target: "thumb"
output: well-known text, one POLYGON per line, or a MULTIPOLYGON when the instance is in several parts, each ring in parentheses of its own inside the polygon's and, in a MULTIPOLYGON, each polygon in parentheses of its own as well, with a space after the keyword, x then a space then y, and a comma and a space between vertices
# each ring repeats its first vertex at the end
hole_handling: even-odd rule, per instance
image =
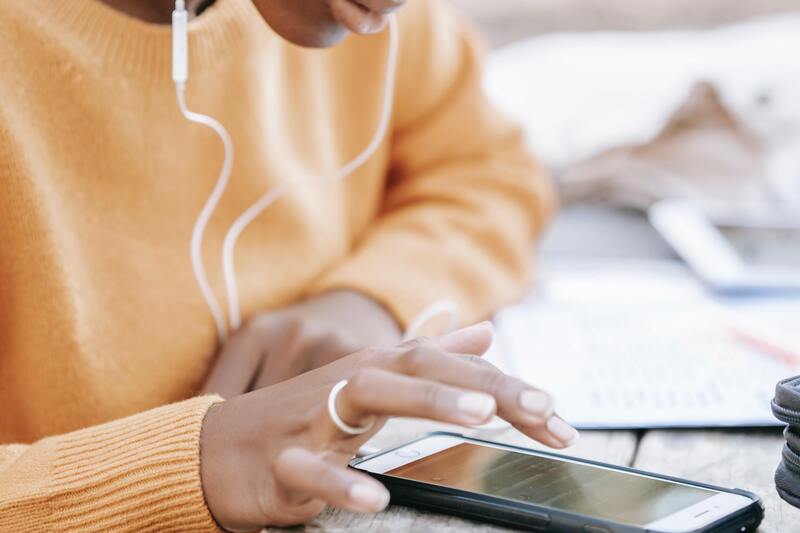
POLYGON ((434 342, 446 351, 454 353, 478 355, 479 356, 484 355, 491 345, 493 340, 493 327, 491 322, 486 321, 475 325, 458 330, 437 338, 434 342))
POLYGON ((263 339, 276 336, 277 322, 273 320, 267 320, 263 318, 259 321, 257 329, 251 321, 240 328, 222 345, 207 377, 199 392, 201 394, 217 394, 227 399, 246 393, 250 390, 262 365, 266 350, 263 339))

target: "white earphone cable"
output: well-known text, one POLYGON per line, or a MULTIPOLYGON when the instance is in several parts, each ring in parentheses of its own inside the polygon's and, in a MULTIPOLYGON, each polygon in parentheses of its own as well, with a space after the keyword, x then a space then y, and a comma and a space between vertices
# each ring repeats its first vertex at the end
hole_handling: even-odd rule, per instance
MULTIPOLYGON (((204 204, 193 228, 190 249, 191 261, 197 283, 212 315, 220 342, 224 342, 228 334, 223 311, 208 280, 202 257, 202 246, 207 226, 229 183, 234 162, 234 145, 230 134, 219 121, 209 116, 190 111, 186 105, 185 88, 188 77, 188 16, 184 0, 176 0, 176 7, 173 13, 173 76, 180 111, 187 120, 208 127, 218 135, 222 142, 224 150, 224 160, 219 176, 208 199, 204 204)), ((223 243, 222 258, 222 271, 228 303, 230 325, 235 331, 241 323, 240 303, 235 272, 234 255, 236 243, 241 234, 256 218, 294 185, 326 181, 335 182, 346 178, 368 161, 375 153, 387 134, 392 114, 399 45, 399 34, 395 17, 389 17, 389 44, 381 116, 375 132, 369 143, 362 152, 331 176, 311 176, 284 181, 262 196, 236 219, 227 232, 223 243)), ((458 322, 458 309, 451 301, 439 301, 426 308, 413 320, 406 333, 406 338, 415 335, 418 330, 433 317, 443 314, 450 314, 449 330, 455 329, 458 322)))
POLYGON ((193 112, 187 109, 185 101, 185 85, 179 82, 176 86, 177 98, 181 112, 186 119, 192 122, 203 125, 213 130, 221 138, 224 148, 224 157, 222 169, 210 196, 204 205, 197 219, 192 232, 190 252, 192 264, 197 282, 214 320, 220 342, 224 342, 227 337, 227 331, 223 312, 217 299, 208 281, 202 258, 202 245, 207 225, 226 188, 231 176, 234 156, 234 147, 232 139, 229 133, 221 123, 212 117, 193 112))
POLYGON ((223 312, 208 281, 202 258, 202 243, 207 225, 224 192, 231 175, 234 155, 234 149, 231 137, 223 125, 214 118, 188 110, 185 97, 185 89, 189 74, 188 50, 189 46, 188 25, 189 17, 184 0, 176 0, 175 7, 172 16, 172 32, 173 50, 172 75, 176 90, 177 99, 181 114, 189 121, 208 127, 220 137, 224 148, 224 159, 221 171, 210 196, 204 205, 194 225, 190 247, 190 257, 197 283, 212 315, 220 342, 227 338, 227 331, 223 312))
MULTIPOLYGON (((212 315, 220 342, 226 340, 228 331, 221 306, 210 285, 202 258, 202 245, 206 228, 230 181, 234 157, 234 146, 230 134, 219 121, 209 116, 190 111, 186 105, 185 87, 188 76, 188 16, 184 1, 176 0, 176 7, 173 13, 173 77, 176 87, 177 98, 181 113, 189 121, 206 126, 214 131, 222 141, 224 149, 223 166, 210 196, 204 205, 193 228, 191 243, 191 262, 198 285, 212 315)), ((339 181, 350 175, 374 155, 387 133, 392 111, 399 40, 395 17, 389 17, 389 47, 386 67, 387 71, 383 99, 383 108, 378 126, 369 144, 361 153, 331 176, 313 176, 285 181, 266 193, 238 217, 227 232, 223 243, 222 260, 223 275, 228 302, 231 328, 236 330, 241 324, 240 302, 235 274, 234 253, 237 240, 247 226, 294 185, 319 181, 339 181)))
POLYGON ((409 324, 402 338, 403 343, 420 336, 423 328, 426 325, 433 319, 440 316, 448 316, 449 320, 446 329, 441 333, 447 333, 455 330, 459 326, 460 316, 458 306, 450 300, 440 300, 431 304, 416 315, 409 324))
POLYGON ((227 233, 223 245, 223 272, 228 300, 231 329, 237 329, 240 325, 241 321, 239 295, 235 272, 234 251, 237 240, 246 227, 251 223, 268 207, 283 195, 292 186, 305 183, 321 181, 340 181, 350 175, 372 157, 386 136, 392 113, 397 60, 399 41, 397 23, 394 17, 389 18, 389 45, 383 99, 383 109, 378 126, 369 144, 360 154, 331 176, 310 176, 283 182, 274 189, 266 193, 237 218, 227 233))

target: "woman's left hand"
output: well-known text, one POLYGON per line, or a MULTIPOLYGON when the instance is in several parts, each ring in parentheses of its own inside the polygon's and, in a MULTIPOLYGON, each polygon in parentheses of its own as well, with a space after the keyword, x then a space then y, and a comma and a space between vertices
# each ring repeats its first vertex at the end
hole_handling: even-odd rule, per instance
POLYGON ((369 346, 393 346, 399 342, 401 335, 398 324, 385 308, 370 298, 356 291, 333 291, 276 311, 258 314, 233 333, 220 349, 214 365, 201 390, 205 394, 213 393, 229 398, 283 381, 327 364, 369 346))

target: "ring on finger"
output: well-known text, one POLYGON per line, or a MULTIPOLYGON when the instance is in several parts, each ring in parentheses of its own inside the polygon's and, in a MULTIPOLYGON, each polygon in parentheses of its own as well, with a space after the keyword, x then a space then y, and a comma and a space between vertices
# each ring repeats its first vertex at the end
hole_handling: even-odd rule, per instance
POLYGON ((374 416, 365 424, 361 426, 352 426, 344 422, 338 413, 336 406, 336 402, 339 392, 348 384, 348 380, 342 380, 333 387, 328 397, 328 407, 329 415, 334 424, 340 430, 344 433, 351 435, 361 435, 371 430, 376 422, 374 416))

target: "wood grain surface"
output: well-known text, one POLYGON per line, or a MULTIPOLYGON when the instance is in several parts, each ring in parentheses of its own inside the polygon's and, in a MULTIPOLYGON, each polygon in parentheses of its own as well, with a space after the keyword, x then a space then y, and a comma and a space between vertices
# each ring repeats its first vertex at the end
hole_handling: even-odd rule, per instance
POLYGON ((764 502, 766 510, 765 519, 759 531, 765 533, 800 533, 800 511, 781 500, 776 491, 773 478, 775 470, 780 460, 784 440, 779 430, 730 431, 716 430, 712 431, 655 431, 646 433, 640 443, 634 467, 727 487, 744 489, 758 494, 764 502))

